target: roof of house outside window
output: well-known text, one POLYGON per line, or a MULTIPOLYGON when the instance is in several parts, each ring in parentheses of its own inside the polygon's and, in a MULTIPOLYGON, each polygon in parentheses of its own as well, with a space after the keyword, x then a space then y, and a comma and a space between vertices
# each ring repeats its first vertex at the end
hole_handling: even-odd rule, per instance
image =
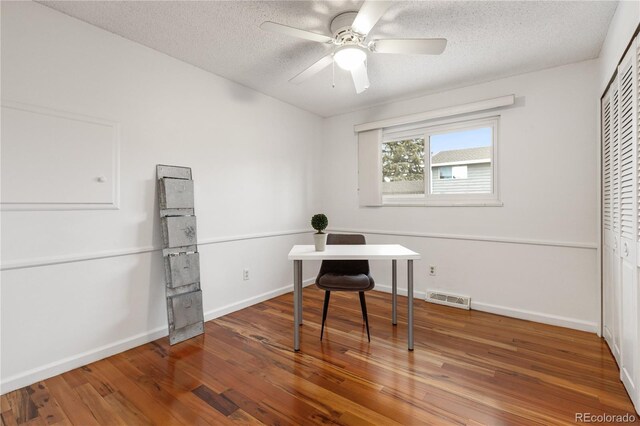
POLYGON ((491 146, 487 147, 480 147, 443 151, 439 152, 432 156, 432 161, 431 159, 432 166, 436 166, 440 164, 459 163, 463 164, 467 162, 477 163, 482 161, 479 160, 486 160, 486 162, 491 162, 491 146))

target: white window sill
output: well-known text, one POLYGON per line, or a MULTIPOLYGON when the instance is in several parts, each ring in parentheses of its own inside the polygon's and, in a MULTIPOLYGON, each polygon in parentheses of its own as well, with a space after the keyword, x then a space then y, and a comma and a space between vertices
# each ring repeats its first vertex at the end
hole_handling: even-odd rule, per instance
POLYGON ((416 200, 406 201, 395 200, 393 201, 383 201, 382 207, 501 207, 505 204, 498 200, 469 200, 463 201, 441 200, 428 200, 414 201, 416 200))

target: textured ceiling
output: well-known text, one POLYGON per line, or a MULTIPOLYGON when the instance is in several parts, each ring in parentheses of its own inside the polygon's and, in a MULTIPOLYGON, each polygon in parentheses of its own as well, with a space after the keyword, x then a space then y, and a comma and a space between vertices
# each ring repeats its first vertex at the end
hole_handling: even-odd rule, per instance
POLYGON ((268 20, 329 35, 329 23, 334 16, 342 12, 359 9, 361 1, 339 1, 217 1, 191 2, 155 1, 46 1, 45 5, 229 79, 322 116, 329 116, 396 99, 405 98, 597 57, 618 2, 545 2, 505 1, 493 2, 429 1, 395 2, 370 33, 374 37, 414 38, 419 37, 443 37, 449 39, 447 48, 441 56, 370 55, 368 62, 371 87, 361 95, 356 94, 349 74, 336 67, 336 87, 331 89, 332 68, 328 67, 299 86, 287 81, 331 50, 330 46, 262 31, 258 25, 268 20))

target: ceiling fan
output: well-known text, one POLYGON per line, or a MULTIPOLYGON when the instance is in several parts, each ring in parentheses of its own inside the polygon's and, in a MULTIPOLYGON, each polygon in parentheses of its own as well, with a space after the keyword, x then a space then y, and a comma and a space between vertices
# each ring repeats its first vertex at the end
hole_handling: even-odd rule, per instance
POLYGON ((350 71, 357 93, 362 93, 370 86, 367 70, 366 61, 369 53, 410 54, 422 54, 437 55, 443 52, 448 41, 442 38, 422 39, 367 39, 368 34, 393 2, 389 1, 365 0, 359 11, 342 13, 333 18, 330 27, 333 37, 304 30, 268 21, 261 23, 260 28, 264 30, 335 46, 334 50, 289 80, 292 83, 299 84, 319 72, 333 62, 346 71, 350 71))

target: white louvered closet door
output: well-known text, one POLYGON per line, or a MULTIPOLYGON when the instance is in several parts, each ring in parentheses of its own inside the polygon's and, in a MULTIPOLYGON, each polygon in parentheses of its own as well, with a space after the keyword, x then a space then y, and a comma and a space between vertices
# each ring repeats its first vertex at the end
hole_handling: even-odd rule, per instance
POLYGON ((611 333, 611 339, 610 346, 616 360, 620 363, 620 333, 621 311, 620 306, 621 282, 620 217, 620 164, 619 123, 619 97, 618 78, 613 81, 610 90, 610 123, 609 132, 611 155, 611 231, 610 235, 611 253, 611 263, 610 268, 611 280, 607 304, 611 312, 611 320, 608 326, 611 333))
POLYGON ((603 97, 601 105, 602 151, 602 220, 603 240, 602 263, 603 291, 603 334, 620 368, 620 377, 636 408, 640 410, 640 261, 640 131, 638 127, 640 120, 640 48, 637 38, 626 53, 608 90, 603 97))
POLYGON ((602 153, 602 204, 603 246, 602 260, 603 298, 603 335, 617 360, 619 360, 619 348, 614 337, 618 334, 618 318, 620 310, 615 308, 616 302, 614 288, 614 259, 618 259, 614 251, 616 241, 612 228, 612 170, 614 162, 611 135, 611 98, 609 90, 602 99, 601 107, 602 153))
POLYGON ((619 90, 618 113, 619 117, 618 134, 620 149, 620 248, 621 270, 621 330, 620 355, 621 378, 630 395, 638 395, 638 379, 640 365, 638 311, 638 260, 637 255, 639 238, 638 204, 640 200, 638 192, 639 167, 638 154, 638 93, 637 48, 635 42, 626 55, 618 69, 618 84, 619 90))
POLYGON ((620 377, 630 395, 638 397, 638 380, 640 361, 638 342, 638 258, 639 227, 638 204, 640 200, 638 192, 638 168, 640 164, 638 156, 638 95, 637 48, 634 42, 618 68, 618 84, 617 119, 612 121, 612 134, 616 136, 619 145, 620 179, 620 241, 619 246, 620 272, 619 286, 620 292, 620 339, 619 343, 620 355, 619 359, 620 377))

